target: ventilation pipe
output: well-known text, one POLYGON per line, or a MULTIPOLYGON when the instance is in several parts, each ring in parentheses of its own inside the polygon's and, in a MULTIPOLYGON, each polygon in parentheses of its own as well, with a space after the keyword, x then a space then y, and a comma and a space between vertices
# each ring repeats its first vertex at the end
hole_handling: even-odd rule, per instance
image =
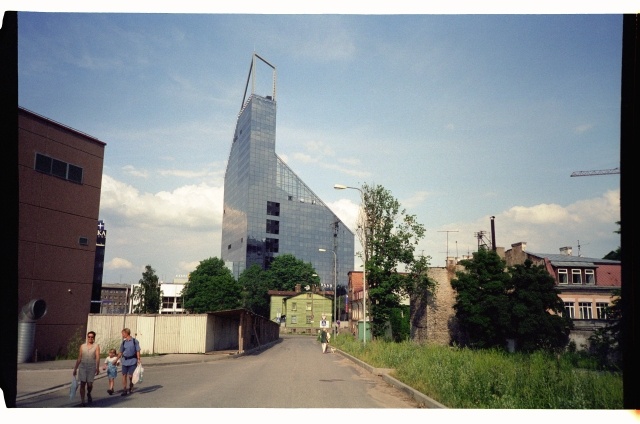
POLYGON ((495 216, 492 216, 490 217, 491 221, 491 234, 492 240, 491 238, 492 244, 492 250, 495 252, 497 248, 496 248, 495 229, 495 223, 494 225, 495 216))
POLYGON ((46 314, 47 310, 46 302, 41 299, 33 299, 23 307, 19 315, 18 322, 18 349, 17 362, 22 363, 29 362, 29 360, 32 356, 34 348, 36 321, 42 318, 46 314))

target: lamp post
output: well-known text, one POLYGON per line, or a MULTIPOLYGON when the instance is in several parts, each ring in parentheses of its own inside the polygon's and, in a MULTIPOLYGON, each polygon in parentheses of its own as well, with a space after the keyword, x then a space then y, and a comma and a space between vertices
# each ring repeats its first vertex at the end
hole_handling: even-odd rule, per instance
MULTIPOLYGON (((337 279, 337 256, 335 250, 330 251, 333 253, 334 257, 334 286, 333 284, 334 290, 334 311, 333 318, 336 323, 336 327, 337 325, 337 305, 336 301, 337 279)), ((323 248, 322 248, 317 249, 321 252, 326 252, 327 250, 323 248)), ((336 336, 336 331, 334 326, 334 328, 333 335, 336 336)))
POLYGON ((347 186, 339 184, 335 184, 333 189, 350 189, 359 190, 361 197, 361 205, 363 209, 364 214, 363 225, 363 244, 364 256, 363 271, 362 275, 363 279, 363 326, 364 330, 363 339, 363 344, 366 345, 367 320, 366 311, 366 262, 367 256, 366 252, 367 238, 366 223, 367 219, 364 200, 364 193, 360 188, 347 186))

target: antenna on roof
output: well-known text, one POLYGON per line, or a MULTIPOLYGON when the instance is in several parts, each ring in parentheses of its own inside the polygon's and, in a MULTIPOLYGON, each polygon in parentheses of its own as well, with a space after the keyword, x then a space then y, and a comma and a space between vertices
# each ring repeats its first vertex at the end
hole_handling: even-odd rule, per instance
MULTIPOLYGON (((579 239, 577 242, 578 242, 577 246, 578 250, 578 257, 582 257, 581 256, 580 250, 581 246, 579 239)), ((591 243, 586 243, 586 245, 590 244, 591 243)))

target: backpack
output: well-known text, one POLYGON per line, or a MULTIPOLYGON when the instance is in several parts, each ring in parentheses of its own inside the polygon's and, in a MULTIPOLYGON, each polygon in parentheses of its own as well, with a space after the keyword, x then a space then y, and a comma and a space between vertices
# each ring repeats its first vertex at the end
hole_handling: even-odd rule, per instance
MULTIPOLYGON (((137 352, 139 347, 139 343, 136 338, 132 337, 132 339, 134 342, 134 347, 136 352, 137 352)), ((124 345, 125 339, 123 339, 121 343, 120 350, 120 352, 124 352, 124 345)), ((123 358, 126 359, 128 359, 123 356, 123 358)))

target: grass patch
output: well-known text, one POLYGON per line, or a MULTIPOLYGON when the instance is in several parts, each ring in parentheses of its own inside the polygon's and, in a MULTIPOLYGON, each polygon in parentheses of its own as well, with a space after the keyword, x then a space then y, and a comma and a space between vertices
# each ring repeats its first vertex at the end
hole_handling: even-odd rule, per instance
POLYGON ((366 346, 351 336, 340 334, 332 341, 332 345, 357 358, 377 368, 395 368, 394 377, 424 394, 450 408, 501 409, 623 409, 622 375, 618 373, 597 371, 578 367, 574 358, 570 356, 557 356, 542 352, 529 354, 511 353, 495 350, 476 350, 436 345, 420 345, 409 341, 397 343, 373 340, 367 342, 366 346))

